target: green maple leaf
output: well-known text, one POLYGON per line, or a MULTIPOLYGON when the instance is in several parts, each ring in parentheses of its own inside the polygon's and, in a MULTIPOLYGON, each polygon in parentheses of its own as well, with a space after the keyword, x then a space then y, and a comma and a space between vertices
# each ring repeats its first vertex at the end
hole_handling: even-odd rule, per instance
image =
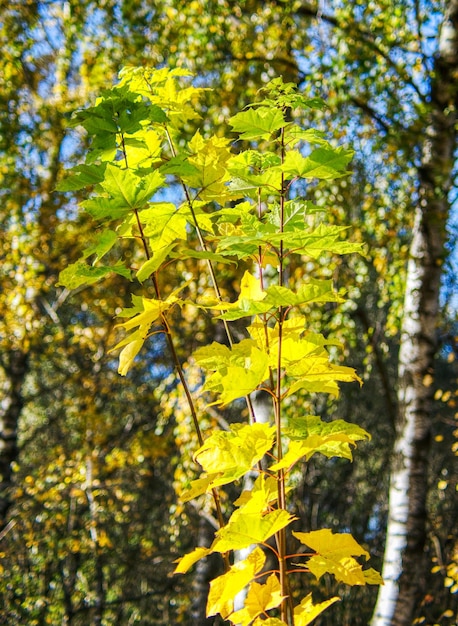
POLYGON ((113 273, 115 273, 129 279, 131 278, 130 270, 120 263, 110 266, 94 266, 88 265, 84 260, 80 260, 66 267, 60 272, 58 285, 62 285, 71 290, 84 285, 90 285, 97 282, 113 273))
POLYGON ((103 196, 96 196, 81 203, 82 207, 86 209, 95 219, 119 219, 130 213, 135 209, 141 209, 164 182, 164 178, 157 170, 144 176, 139 176, 128 169, 124 169, 108 163, 106 167, 103 181, 99 185, 107 195, 103 196))
POLYGON ((289 177, 328 179, 334 179, 342 176, 346 174, 346 167, 354 155, 354 151, 341 148, 332 149, 330 148, 316 148, 309 156, 305 157, 297 150, 292 150, 287 153, 284 162, 281 167, 282 171, 289 177))
POLYGON ((282 112, 278 109, 267 107, 259 107, 255 109, 251 108, 245 111, 241 112, 230 118, 229 122, 235 132, 240 133, 240 139, 248 140, 257 139, 269 139, 274 132, 284 127, 287 123, 284 119, 282 112))
POLYGON ((95 185, 103 181, 105 174, 105 164, 90 165, 82 164, 84 165, 79 165, 66 171, 66 177, 56 186, 56 190, 62 192, 79 190, 89 186, 95 185))

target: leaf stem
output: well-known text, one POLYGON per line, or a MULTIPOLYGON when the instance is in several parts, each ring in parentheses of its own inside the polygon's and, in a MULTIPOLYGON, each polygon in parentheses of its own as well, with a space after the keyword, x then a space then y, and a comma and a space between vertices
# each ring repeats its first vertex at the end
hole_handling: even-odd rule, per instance
MULTIPOLYGON (((277 374, 274 404, 278 463, 283 459, 282 442, 281 408, 282 396, 282 348, 283 326, 285 314, 284 308, 280 306, 278 310, 278 345, 277 374)), ((294 619, 292 607, 292 602, 289 591, 288 571, 286 565, 286 532, 284 528, 276 534, 277 545, 279 556, 279 570, 281 593, 285 598, 281 605, 281 617, 284 621, 292 626, 294 625, 294 619)), ((285 469, 280 469, 277 474, 278 496, 278 508, 286 511, 285 469)), ((285 211, 285 199, 286 194, 284 173, 282 171, 281 178, 280 211, 280 233, 284 233, 285 211)), ((284 242, 281 238, 279 248, 278 285, 283 287, 284 281, 284 242)), ((284 164, 285 154, 285 141, 284 128, 282 128, 280 137, 281 157, 281 163, 284 164)))
MULTIPOLYGON (((186 198, 186 202, 190 211, 200 246, 203 251, 208 251, 208 248, 199 225, 189 190, 187 186, 180 177, 179 180, 186 198)), ((217 300, 221 303, 223 300, 213 265, 210 259, 206 259, 207 266, 217 300)), ((223 319, 223 324, 230 348, 232 348, 234 344, 233 336, 227 321, 223 319)), ((177 157, 177 153, 171 136, 167 126, 164 125, 165 130, 171 153, 173 157, 177 157)), ((256 422, 256 418, 254 408, 250 397, 247 395, 245 399, 250 416, 252 422, 256 422)))
MULTIPOLYGON (((161 312, 161 319, 168 345, 177 374, 184 391, 191 414, 199 445, 200 448, 204 442, 193 398, 183 370, 182 364, 179 358, 175 347, 171 330, 168 320, 164 312, 161 312)), ((135 207, 134 212, 136 220, 145 254, 147 261, 151 258, 147 239, 142 226, 138 210, 135 207)), ((219 496, 216 489, 212 489, 212 494, 214 501, 218 522, 221 528, 225 525, 219 496)), ((156 297, 159 301, 161 298, 157 276, 157 272, 153 272, 152 279, 156 297)), ((121 141, 124 160, 128 169, 128 163, 123 132, 121 132, 121 141)), ((226 570, 230 569, 227 555, 223 555, 226 570)))

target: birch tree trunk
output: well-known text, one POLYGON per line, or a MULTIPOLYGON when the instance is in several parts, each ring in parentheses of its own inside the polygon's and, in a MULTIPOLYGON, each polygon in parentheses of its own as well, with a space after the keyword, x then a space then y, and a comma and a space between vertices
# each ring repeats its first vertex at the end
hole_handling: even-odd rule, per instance
POLYGON ((399 365, 397 438, 394 451, 389 498, 389 512, 383 573, 385 584, 380 590, 371 626, 411 626, 419 603, 426 564, 424 550, 426 535, 426 500, 428 485, 428 462, 432 413, 433 373, 434 359, 437 348, 437 328, 439 317, 439 297, 441 270, 445 254, 446 224, 450 207, 448 200, 456 147, 456 130, 458 98, 458 0, 448 0, 445 5, 445 11, 440 33, 438 53, 435 62, 435 74, 431 89, 431 109, 429 126, 425 134, 422 163, 419 169, 419 199, 416 211, 407 273, 404 312, 400 343, 399 365))

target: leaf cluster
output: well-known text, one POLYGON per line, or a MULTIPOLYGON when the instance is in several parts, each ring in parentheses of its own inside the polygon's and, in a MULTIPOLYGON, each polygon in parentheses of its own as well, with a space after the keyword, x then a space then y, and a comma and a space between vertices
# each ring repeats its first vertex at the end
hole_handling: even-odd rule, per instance
POLYGON ((204 137, 199 130, 178 150, 187 121, 197 117, 194 106, 202 91, 190 84, 188 71, 128 67, 121 71, 119 84, 99 97, 95 105, 75 114, 72 124, 84 126, 92 141, 85 163, 76 167, 58 187, 63 193, 88 187, 89 197, 80 204, 98 225, 98 236, 83 252, 81 258, 60 272, 60 283, 71 289, 96 282, 113 272, 135 282, 141 293, 132 295, 132 307, 121 309, 119 326, 127 333, 112 349, 120 350, 119 373, 126 376, 147 339, 159 334, 165 337, 192 413, 199 447, 193 457, 204 473, 180 494, 183 502, 212 493, 220 526, 210 548, 199 547, 181 559, 176 572, 186 572, 196 561, 212 553, 222 554, 227 571, 212 581, 206 612, 244 625, 261 623, 264 616, 273 624, 307 624, 337 599, 315 605, 309 596, 294 606, 287 581, 293 570, 310 571, 319 579, 325 572, 350 585, 380 584, 380 576, 373 570, 364 570, 354 557, 369 555, 348 535, 333 537, 325 530, 319 534, 292 533, 295 538, 314 551, 307 561, 286 565, 297 556, 286 553, 285 532, 295 518, 288 510, 286 497, 292 467, 316 454, 352 459, 352 446, 370 436, 361 428, 338 419, 329 423, 317 416, 300 414, 284 423, 283 404, 299 392, 339 395, 339 382, 362 382, 352 368, 332 363, 329 347, 338 348, 339 342, 309 330, 302 308, 342 302, 331 281, 311 277, 296 288, 288 284, 288 267, 296 259, 312 262, 324 256, 363 252, 361 244, 346 240, 347 228, 326 223, 326 209, 318 210, 309 199, 294 193, 299 179, 312 185, 345 176, 353 151, 331 145, 322 134, 291 121, 294 109, 323 108, 322 101, 306 99, 290 85, 276 79, 267 86, 265 99, 234 115, 228 122, 239 139, 255 144, 247 150, 232 151, 229 139, 216 136, 204 137), (223 324, 227 341, 210 343, 188 356, 205 373, 201 392, 208 396, 208 405, 224 406, 244 398, 251 418, 203 438, 192 394, 175 347, 169 316, 189 306, 223 324), (163 283, 163 276, 178 259, 205 259, 215 295, 193 299, 183 296, 183 284, 174 289, 163 283), (246 265, 237 300, 228 302, 221 297, 216 268, 221 262, 246 265), (219 489, 254 472, 257 476, 252 490, 242 494, 228 520, 223 519, 219 489), (267 394, 272 403, 272 424, 258 422, 249 397, 254 392, 267 394), (262 585, 256 580, 262 576, 266 558, 264 550, 272 550, 279 566, 262 585), (236 342, 228 323, 243 319, 247 322, 247 336, 236 342), (233 614, 235 596, 248 584, 245 608, 233 614), (246 559, 231 564, 230 553, 257 545, 246 559))

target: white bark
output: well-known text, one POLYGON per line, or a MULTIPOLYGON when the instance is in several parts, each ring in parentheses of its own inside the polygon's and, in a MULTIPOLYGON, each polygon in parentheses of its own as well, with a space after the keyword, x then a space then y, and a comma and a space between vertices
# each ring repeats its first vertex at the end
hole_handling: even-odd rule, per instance
MULTIPOLYGON (((425 304, 421 296, 425 275, 424 265, 426 260, 421 233, 421 214, 418 210, 414 228, 414 238, 412 244, 412 257, 408 266, 404 310, 404 319, 399 358, 399 388, 400 422, 395 448, 389 496, 389 514, 383 570, 382 574, 385 584, 380 591, 371 626, 390 626, 393 622, 400 593, 399 582, 404 570, 403 556, 408 546, 409 522, 412 515, 421 527, 417 532, 424 536, 427 457, 427 448, 429 429, 427 405, 430 399, 429 381, 432 352, 431 348, 435 343, 435 329, 429 322, 428 337, 420 339, 425 328, 425 318, 419 313, 425 304), (422 488, 422 481, 415 487, 412 474, 424 479, 424 492, 422 488)), ((437 296, 429 303, 430 321, 437 316, 437 296)))
POLYGON ((424 546, 426 534, 426 500, 428 484, 428 460, 432 406, 432 390, 434 358, 437 347, 436 331, 439 319, 439 295, 441 271, 444 256, 445 228, 450 208, 447 196, 450 189, 456 142, 456 128, 458 101, 458 0, 447 0, 435 68, 435 79, 431 88, 431 118, 423 146, 423 160, 419 172, 419 203, 416 211, 410 255, 407 271, 405 299, 399 358, 398 411, 397 437, 394 451, 389 498, 389 512, 384 563, 382 574, 386 583, 380 590, 371 626, 411 626, 421 593, 424 568, 424 546))

